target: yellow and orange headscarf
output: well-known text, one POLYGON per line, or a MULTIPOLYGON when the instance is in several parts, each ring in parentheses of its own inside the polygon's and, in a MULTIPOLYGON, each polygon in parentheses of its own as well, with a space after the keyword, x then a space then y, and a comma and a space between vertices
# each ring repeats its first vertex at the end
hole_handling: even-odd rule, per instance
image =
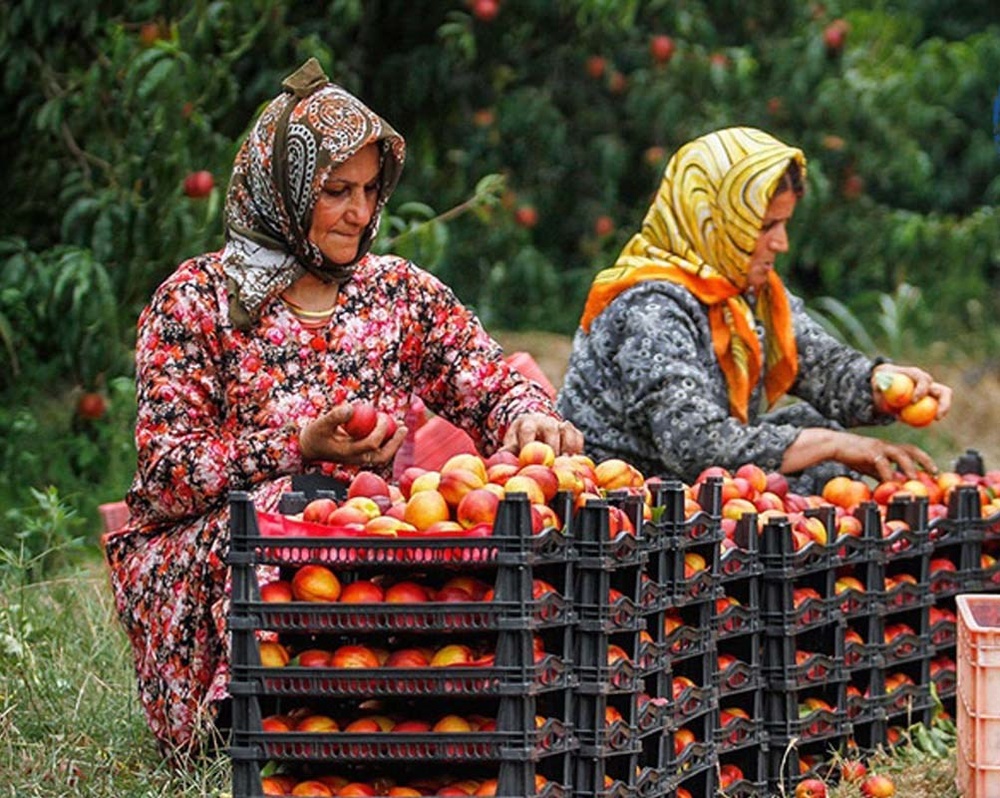
POLYGON ((799 366, 788 299, 781 278, 772 270, 753 311, 744 296, 749 263, 771 198, 792 160, 797 162, 805 175, 806 161, 803 153, 754 128, 739 127, 716 131, 687 143, 669 160, 659 189, 640 230, 627 244, 614 265, 596 275, 580 322, 584 332, 615 297, 628 288, 647 280, 666 280, 683 285, 708 307, 714 349, 728 383, 731 415, 746 422, 750 396, 766 363, 765 391, 771 404, 790 389, 799 366), (766 330, 766 352, 762 354, 754 326, 754 314, 766 330))

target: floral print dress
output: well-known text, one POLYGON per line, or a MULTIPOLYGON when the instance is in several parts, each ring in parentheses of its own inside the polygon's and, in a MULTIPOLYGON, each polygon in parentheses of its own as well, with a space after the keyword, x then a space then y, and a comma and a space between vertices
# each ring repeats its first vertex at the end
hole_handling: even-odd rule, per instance
POLYGON ((347 479, 357 468, 304 463, 298 448, 299 428, 340 402, 366 399, 401 420, 415 394, 431 409, 467 431, 484 453, 497 449, 510 422, 524 412, 555 413, 543 389, 505 364, 501 351, 475 318, 437 278, 398 257, 366 255, 341 287, 335 313, 326 328, 305 327, 278 298, 264 303, 256 326, 246 332, 233 328, 228 311, 229 296, 219 252, 186 261, 162 284, 140 318, 137 346, 138 418, 136 432, 138 469, 127 499, 131 515, 128 525, 104 540, 117 609, 133 648, 140 698, 151 729, 165 752, 194 743, 227 695, 228 665, 228 495, 231 490, 250 491, 258 510, 274 511, 293 474, 322 471, 347 479))

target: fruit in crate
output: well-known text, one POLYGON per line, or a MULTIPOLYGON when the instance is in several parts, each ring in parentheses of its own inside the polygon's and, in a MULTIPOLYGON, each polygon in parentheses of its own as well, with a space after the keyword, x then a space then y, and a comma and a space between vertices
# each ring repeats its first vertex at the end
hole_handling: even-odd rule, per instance
POLYGON ((688 677, 683 675, 677 675, 672 677, 672 694, 675 701, 686 691, 692 689, 697 689, 696 683, 688 677))
POLYGON ((724 791, 729 789, 735 784, 745 779, 744 773, 740 767, 733 763, 720 764, 719 771, 719 788, 724 791))
POLYGON ((330 666, 337 668, 371 669, 380 667, 381 663, 376 652, 367 646, 359 645, 345 645, 336 649, 332 654, 330 660, 330 666))
POLYGON ((738 497, 734 497, 725 501, 722 507, 722 517, 728 519, 739 520, 744 514, 755 514, 759 511, 754 503, 748 499, 738 497))
POLYGON ((475 657, 470 647, 463 644, 449 644, 438 649, 433 655, 430 662, 431 667, 463 666, 470 664, 475 657))
POLYGON ((337 601, 341 593, 341 583, 335 574, 326 566, 315 564, 307 564, 298 568, 293 576, 291 584, 294 597, 300 601, 321 602, 332 602, 337 601))
POLYGON ((688 747, 696 742, 696 738, 693 732, 686 727, 682 727, 674 731, 674 748, 675 756, 679 757, 688 747))
POLYGON ((380 585, 370 580, 359 580, 344 585, 339 599, 340 603, 379 603, 383 602, 385 597, 384 592, 380 585))
POLYGON ((329 516, 338 506, 334 500, 329 498, 318 498, 311 501, 304 507, 302 515, 303 521, 315 523, 326 524, 329 516))
POLYGON ((261 586, 260 593, 262 601, 273 603, 286 603, 294 600, 294 595, 291 582, 286 580, 278 579, 261 586))
POLYGON ((707 563, 705 557, 696 552, 686 552, 684 556, 684 567, 683 571, 685 580, 690 580, 707 570, 707 563))
POLYGON ((479 524, 493 524, 498 510, 500 498, 492 491, 485 488, 472 489, 463 496, 456 508, 456 517, 459 524, 465 529, 471 528, 479 524))
POLYGON ((323 733, 340 731, 340 727, 336 720, 326 715, 320 714, 308 714, 301 718, 296 722, 293 730, 297 732, 323 733))
POLYGON ((437 722, 433 724, 431 732, 465 733, 471 732, 472 728, 468 721, 463 717, 453 714, 441 717, 437 722))
POLYGON ((793 531, 800 532, 807 536, 812 541, 824 547, 829 542, 826 524, 819 517, 801 515, 793 521, 793 531))
POLYGON ((538 440, 529 442, 523 446, 517 454, 518 464, 522 467, 529 465, 536 464, 546 466, 553 466, 556 456, 555 450, 550 445, 544 442, 538 440))
POLYGON ((373 498, 382 496, 389 497, 390 493, 389 485, 383 477, 370 471, 360 471, 353 478, 349 484, 347 494, 347 498, 362 497, 373 498))
POLYGON ((850 510, 862 502, 871 499, 871 490, 865 482, 845 476, 832 477, 823 487, 821 494, 822 498, 831 504, 850 510))
POLYGON ((259 653, 261 665, 268 668, 283 667, 289 663, 290 659, 290 655, 287 648, 280 643, 271 641, 263 641, 259 643, 259 653))

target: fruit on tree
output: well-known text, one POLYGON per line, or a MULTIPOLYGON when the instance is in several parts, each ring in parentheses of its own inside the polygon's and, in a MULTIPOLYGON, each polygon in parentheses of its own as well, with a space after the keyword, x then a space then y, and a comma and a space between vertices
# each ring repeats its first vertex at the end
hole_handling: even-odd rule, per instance
POLYGON ((532 206, 528 205, 524 205, 519 207, 515 210, 514 217, 517 224, 528 229, 535 227, 538 222, 538 211, 532 206))
POLYGON ((835 54, 840 52, 844 46, 849 28, 849 24, 844 19, 836 19, 827 25, 823 31, 823 41, 828 53, 835 54))
POLYGON ((675 44, 673 40, 670 36, 660 34, 652 36, 649 46, 650 54, 654 61, 663 64, 668 63, 673 57, 675 50, 675 44))
POLYGON ((76 409, 77 415, 82 419, 90 421, 101 419, 105 414, 107 409, 107 404, 102 394, 95 392, 85 392, 79 398, 76 409))
POLYGON ((472 13, 478 19, 484 22, 491 22, 498 16, 500 9, 500 4, 499 0, 474 0, 472 7, 472 13))
POLYGON ((206 170, 200 170, 187 175, 183 182, 183 190, 186 196, 193 198, 202 198, 210 194, 214 186, 214 179, 212 173, 206 170))

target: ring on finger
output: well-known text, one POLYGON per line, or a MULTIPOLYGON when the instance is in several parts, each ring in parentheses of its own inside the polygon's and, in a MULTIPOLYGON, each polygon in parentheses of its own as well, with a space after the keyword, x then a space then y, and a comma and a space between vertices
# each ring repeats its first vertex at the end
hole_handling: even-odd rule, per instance
POLYGON ((880 461, 887 460, 887 459, 886 455, 882 454, 878 454, 873 460, 874 463, 878 463, 880 461))

